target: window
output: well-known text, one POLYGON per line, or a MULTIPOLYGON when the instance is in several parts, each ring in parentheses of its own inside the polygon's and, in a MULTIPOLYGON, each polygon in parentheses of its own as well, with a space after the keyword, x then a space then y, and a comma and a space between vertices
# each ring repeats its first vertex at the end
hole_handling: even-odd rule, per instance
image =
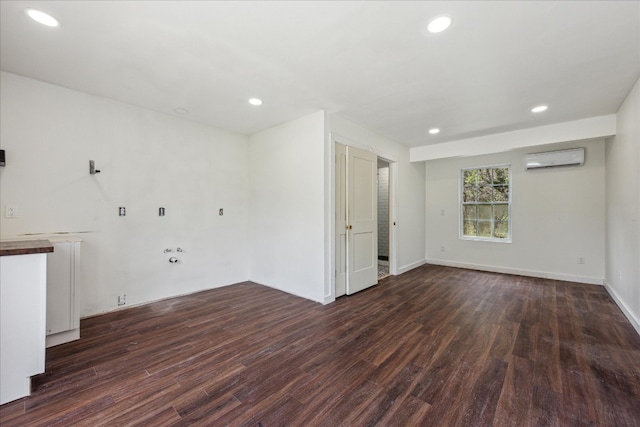
POLYGON ((511 208, 510 170, 509 166, 498 166, 469 169, 462 169, 461 174, 461 227, 460 234, 461 238, 466 239, 511 242, 510 212, 511 208))

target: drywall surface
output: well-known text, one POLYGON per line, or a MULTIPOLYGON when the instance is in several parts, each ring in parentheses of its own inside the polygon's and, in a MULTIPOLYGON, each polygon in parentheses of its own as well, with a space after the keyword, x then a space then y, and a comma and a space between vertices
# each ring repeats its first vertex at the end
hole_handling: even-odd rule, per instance
POLYGON ((324 112, 321 111, 250 136, 250 210, 249 233, 251 244, 250 280, 319 302, 324 302, 325 274, 325 187, 324 178, 325 150, 324 129, 325 125, 324 112))
POLYGON ((1 218, 0 229, 2 239, 33 233, 71 233, 82 237, 81 315, 85 316, 116 309, 118 295, 126 294, 127 306, 244 281, 248 276, 247 244, 248 146, 247 137, 177 118, 4 72, 0 76, 1 148, 6 150, 7 164, 0 169, 1 218), (5 207, 15 207, 17 218, 5 218, 5 207), (89 160, 95 160, 99 174, 89 175, 89 160), (178 256, 179 263, 169 264, 169 256, 178 256), (126 216, 118 217, 119 207, 126 207, 126 216), (159 207, 165 207, 165 217, 159 217, 159 207), (224 208, 224 216, 217 215, 220 208, 224 208), (170 247, 174 253, 164 253, 170 247), (184 252, 175 252, 179 246, 184 252))
POLYGON ((606 230, 607 234, 606 249, 606 287, 640 334, 640 79, 633 88, 617 113, 618 128, 616 136, 606 142, 606 202, 607 212, 606 230))
POLYGON ((397 274, 402 273, 423 264, 425 260, 425 244, 424 240, 425 224, 424 220, 425 210, 425 163, 410 163, 409 158, 409 148, 399 143, 370 131, 340 116, 331 115, 329 127, 333 139, 343 144, 371 150, 380 157, 391 162, 390 169, 396 169, 397 173, 395 183, 392 175, 390 185, 395 193, 395 200, 390 201, 390 216, 391 228, 395 227, 395 241, 390 235, 390 259, 395 251, 397 274))
POLYGON ((518 149, 518 148, 537 147, 541 150, 551 150, 541 146, 569 142, 577 140, 596 139, 602 139, 615 135, 616 129, 616 114, 610 114, 604 116, 600 116, 507 132, 443 143, 427 145, 411 149, 411 161, 424 161, 451 157, 490 154, 518 149))
POLYGON ((426 161, 426 230, 427 262, 440 264, 598 284, 602 284, 604 276, 605 211, 604 166, 604 141, 592 140, 517 150, 495 154, 426 161), (460 211, 460 169, 497 165, 510 164, 512 176, 512 243, 464 240, 459 237, 460 211), (579 167, 564 167, 524 171, 524 154, 585 146, 586 165, 579 167), (584 264, 579 264, 579 258, 584 258, 584 264))

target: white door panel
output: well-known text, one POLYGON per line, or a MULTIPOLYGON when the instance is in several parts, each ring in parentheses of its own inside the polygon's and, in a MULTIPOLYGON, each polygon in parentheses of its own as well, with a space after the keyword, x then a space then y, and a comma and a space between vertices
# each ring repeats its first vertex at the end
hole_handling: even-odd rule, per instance
MULTIPOLYGON (((374 191, 375 175, 375 160, 365 159, 354 155, 352 159, 350 173, 349 177, 352 184, 352 197, 348 206, 350 214, 350 220, 354 225, 359 221, 374 221, 377 210, 372 211, 371 207, 375 205, 375 197, 376 195, 374 191), (372 175, 372 167, 374 173, 373 177, 374 183, 371 183, 372 175)), ((353 150, 349 148, 349 153, 353 150)))
POLYGON ((336 177, 335 204, 335 234, 335 249, 336 253, 335 266, 336 271, 335 276, 335 297, 346 295, 347 267, 347 241, 346 218, 346 166, 347 162, 346 157, 346 146, 341 144, 335 144, 336 158, 335 157, 336 164, 335 173, 336 177))
POLYGON ((353 234, 352 242, 354 255, 353 264, 353 272, 358 273, 369 269, 373 266, 372 261, 373 255, 373 247, 375 243, 373 239, 373 233, 366 233, 353 234))
POLYGON ((348 252, 346 294, 352 294, 377 284, 377 178, 377 156, 373 153, 351 147, 346 147, 347 166, 346 170, 347 192, 347 220, 345 228, 348 228, 347 239, 348 252))

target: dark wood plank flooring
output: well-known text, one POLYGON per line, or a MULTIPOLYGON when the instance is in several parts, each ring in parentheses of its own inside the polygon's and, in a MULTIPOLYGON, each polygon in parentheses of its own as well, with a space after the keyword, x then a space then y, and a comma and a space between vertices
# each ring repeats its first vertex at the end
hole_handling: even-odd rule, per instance
POLYGON ((544 426, 640 426, 640 338, 602 287, 425 265, 402 275, 385 279, 376 287, 324 306, 253 283, 244 283, 89 318, 81 322, 81 340, 47 349, 46 373, 33 379, 33 395, 0 407, 1 426, 175 426, 198 425, 229 426, 544 426))

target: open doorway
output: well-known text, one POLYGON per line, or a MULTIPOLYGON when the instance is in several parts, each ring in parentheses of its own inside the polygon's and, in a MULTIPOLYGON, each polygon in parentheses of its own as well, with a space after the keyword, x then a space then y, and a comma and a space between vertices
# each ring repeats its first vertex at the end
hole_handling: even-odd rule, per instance
POLYGON ((334 298, 354 293, 378 283, 378 278, 397 274, 396 247, 396 210, 395 206, 398 165, 392 156, 379 157, 371 148, 365 149, 344 144, 336 137, 334 143, 335 154, 334 177, 334 215, 332 227, 334 235, 332 244, 333 252, 331 269, 335 274, 332 281, 334 298), (380 223, 378 225, 378 194, 382 195, 380 223), (382 236, 382 242, 378 242, 378 232, 380 228, 382 236), (378 256, 379 246, 383 252, 380 260, 378 256), (379 178, 378 164, 381 169, 382 179, 379 178))
POLYGON ((389 264, 390 245, 390 163, 379 157, 377 161, 377 212, 378 222, 377 226, 378 230, 378 280, 382 279, 390 275, 390 262, 389 264))

